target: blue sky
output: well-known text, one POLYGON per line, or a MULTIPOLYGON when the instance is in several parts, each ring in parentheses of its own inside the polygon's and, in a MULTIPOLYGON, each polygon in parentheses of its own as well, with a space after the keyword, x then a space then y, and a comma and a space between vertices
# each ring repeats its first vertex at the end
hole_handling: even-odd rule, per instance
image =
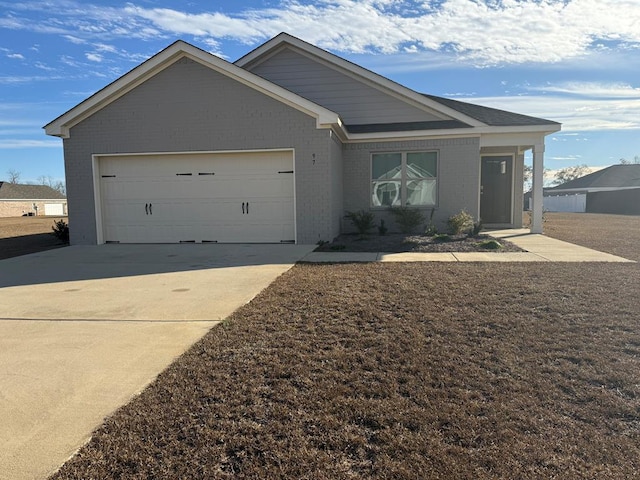
POLYGON ((639 0, 437 0, 415 1, 389 0, 231 0, 200 2, 169 0, 134 0, 130 2, 69 0, 0 1, 0 181, 10 169, 21 171, 21 182, 36 182, 40 176, 64 181, 62 140, 46 136, 41 127, 179 38, 232 62, 283 30, 418 91, 551 119, 563 123, 563 132, 547 137, 546 166, 553 170, 575 165, 604 166, 640 155, 640 4, 639 0))

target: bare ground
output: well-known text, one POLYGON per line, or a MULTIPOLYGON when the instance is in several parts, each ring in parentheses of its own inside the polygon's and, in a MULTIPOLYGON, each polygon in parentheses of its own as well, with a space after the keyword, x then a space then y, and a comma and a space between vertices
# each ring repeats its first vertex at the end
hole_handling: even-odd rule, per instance
POLYGON ((18 217, 0 218, 0 259, 3 259, 61 247, 67 245, 60 242, 52 233, 52 228, 55 221, 62 220, 68 222, 67 217, 56 217, 34 216, 32 217, 18 217))
MULTIPOLYGON (((182 356, 139 396, 112 415, 85 446, 52 479, 140 478, 305 478, 309 479, 420 478, 493 479, 498 478, 638 478, 640 469, 640 341, 639 310, 640 268, 637 264, 414 263, 410 264, 297 265, 182 356)), ((547 215, 546 231, 563 240, 578 235, 582 244, 640 260, 640 248, 627 238, 637 238, 638 217, 599 216, 590 224, 582 217, 547 215)))

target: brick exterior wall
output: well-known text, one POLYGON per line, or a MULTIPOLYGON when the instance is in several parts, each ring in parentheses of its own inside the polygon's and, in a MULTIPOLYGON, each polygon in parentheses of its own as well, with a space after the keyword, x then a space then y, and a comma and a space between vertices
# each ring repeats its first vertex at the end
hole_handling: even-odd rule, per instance
MULTIPOLYGON (((343 148, 344 166, 344 211, 370 210, 376 215, 376 224, 383 218, 391 232, 397 231, 392 216, 385 208, 371 207, 371 154, 377 152, 400 152, 430 150, 438 150, 438 203, 435 208, 434 222, 439 229, 444 229, 448 218, 464 209, 476 218, 479 214, 480 156, 479 138, 456 138, 448 139, 420 140, 347 144, 343 148)), ((353 227, 343 219, 343 231, 353 231, 353 227)), ((426 207, 422 210, 428 220, 432 207, 426 207)))
POLYGON ((64 140, 65 164, 67 175, 67 196, 70 206, 71 244, 96 244, 96 229, 92 161, 92 154, 242 150, 294 148, 297 242, 310 244, 336 235, 336 225, 332 195, 337 188, 332 188, 333 177, 339 172, 339 159, 333 157, 329 130, 316 128, 315 119, 194 61, 181 59, 136 88, 73 127, 68 138, 64 140))
POLYGON ((43 216, 45 215, 45 204, 55 204, 64 203, 64 211, 66 215, 66 201, 62 202, 59 200, 44 201, 40 200, 27 201, 17 200, 0 200, 0 218, 11 217, 17 217, 22 216, 26 213, 33 213, 34 215, 43 216), (37 207, 37 212, 34 208, 34 203, 37 207))

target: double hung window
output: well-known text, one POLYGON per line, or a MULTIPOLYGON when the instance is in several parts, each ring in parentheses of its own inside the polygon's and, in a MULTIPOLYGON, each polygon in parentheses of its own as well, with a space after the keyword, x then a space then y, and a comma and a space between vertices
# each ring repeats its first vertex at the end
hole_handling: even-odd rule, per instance
POLYGON ((438 154, 434 151, 420 152, 376 153, 372 155, 372 206, 435 206, 437 202, 437 166, 438 154))

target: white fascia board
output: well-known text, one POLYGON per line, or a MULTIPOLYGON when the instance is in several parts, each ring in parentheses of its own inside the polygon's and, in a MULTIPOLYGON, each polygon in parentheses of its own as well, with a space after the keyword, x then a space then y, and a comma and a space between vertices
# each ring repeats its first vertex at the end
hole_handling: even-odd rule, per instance
POLYGON ((332 68, 338 68, 344 73, 360 81, 365 81, 370 86, 379 89, 417 107, 422 108, 433 114, 461 121, 472 126, 482 126, 486 125, 480 121, 432 100, 411 89, 356 64, 285 33, 282 33, 275 37, 246 55, 237 60, 234 64, 243 68, 253 63, 258 64, 267 59, 283 45, 288 45, 297 48, 301 53, 305 53, 310 56, 322 60, 324 64, 332 68))
POLYGON ((515 127, 485 127, 450 129, 421 130, 398 132, 379 132, 355 134, 351 133, 346 136, 348 141, 358 142, 375 141, 379 140, 384 141, 440 137, 440 138, 449 137, 480 137, 480 147, 531 145, 542 142, 545 135, 552 133, 559 130, 549 131, 549 124, 539 126, 515 127))
POLYGON ((540 125, 538 126, 514 127, 491 127, 486 129, 482 128, 473 130, 481 134, 481 147, 524 145, 544 144, 544 136, 560 131, 560 126, 540 125))
POLYGON ((461 129, 449 130, 441 129, 439 130, 422 130, 406 132, 385 132, 358 134, 349 134, 346 140, 349 143, 376 142, 380 141, 384 142, 395 141, 412 140, 452 138, 477 138, 482 136, 471 129, 461 129))
POLYGON ((96 93, 78 105, 45 126, 45 131, 48 135, 69 138, 69 129, 100 109, 119 98, 176 61, 185 56, 224 75, 248 86, 315 118, 318 128, 329 128, 333 125, 342 125, 338 114, 308 100, 222 59, 182 41, 178 41, 173 44, 96 93))

